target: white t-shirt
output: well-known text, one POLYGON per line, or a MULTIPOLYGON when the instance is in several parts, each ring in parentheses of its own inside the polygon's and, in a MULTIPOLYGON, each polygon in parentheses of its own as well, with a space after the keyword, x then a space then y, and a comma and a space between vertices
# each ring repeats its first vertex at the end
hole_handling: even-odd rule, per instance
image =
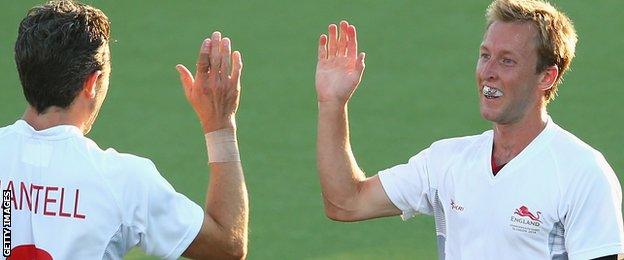
POLYGON ((39 254, 47 254, 55 259, 121 259, 133 246, 139 246, 148 254, 167 259, 177 259, 196 237, 203 222, 204 214, 202 208, 175 190, 159 173, 150 160, 131 155, 119 153, 112 149, 102 150, 91 140, 83 136, 76 126, 62 125, 39 131, 35 130, 22 119, 14 124, 0 129, 0 188, 12 191, 11 224, 13 253, 21 254, 36 247, 39 254))
POLYGON ((379 177, 386 193, 390 199, 402 212, 404 220, 419 212, 435 216, 439 258, 446 259, 587 259, 624 252, 624 237, 621 208, 621 188, 615 173, 600 153, 557 125, 550 118, 545 129, 518 155, 493 176, 491 166, 493 131, 487 131, 480 135, 438 141, 413 157, 407 163, 380 172, 379 177))

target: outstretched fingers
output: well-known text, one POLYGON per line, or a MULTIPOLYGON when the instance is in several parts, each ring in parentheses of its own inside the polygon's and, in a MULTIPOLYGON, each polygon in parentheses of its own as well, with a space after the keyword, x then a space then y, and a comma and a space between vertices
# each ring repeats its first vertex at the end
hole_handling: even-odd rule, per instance
POLYGON ((322 34, 319 39, 318 52, 318 58, 319 60, 327 58, 328 59, 334 57, 347 57, 350 62, 355 62, 358 57, 358 51, 357 34, 355 26, 349 24, 347 21, 343 20, 338 25, 334 24, 330 24, 328 28, 328 35, 322 34))
POLYGON ((336 56, 338 49, 338 37, 337 26, 334 24, 330 24, 328 28, 329 37, 327 46, 328 52, 328 58, 336 56))
POLYGON ((218 73, 220 70, 221 60, 220 62, 221 56, 220 50, 221 48, 221 33, 217 31, 214 31, 211 37, 210 56, 211 71, 212 69, 213 71, 218 73))
POLYGON ((355 26, 349 24, 347 32, 348 36, 347 49, 347 57, 354 59, 356 58, 358 54, 357 49, 358 48, 357 43, 357 35, 355 26))
POLYGON ((207 73, 209 71, 210 67, 210 56, 211 40, 207 37, 202 43, 198 57, 198 59, 196 65, 196 75, 203 73, 207 73))
POLYGON ((328 40, 327 35, 323 34, 322 34, 319 39, 318 54, 318 60, 327 59, 327 42, 328 40))
POLYGON ((340 22, 340 29, 338 41, 338 45, 337 56, 345 56, 347 47, 348 37, 347 31, 349 26, 348 22, 344 20, 340 22))
POLYGON ((220 54, 221 52, 220 67, 221 69, 219 73, 220 78, 224 81, 227 80, 231 70, 230 62, 231 56, 231 44, 229 38, 226 37, 222 39, 221 43, 220 54))

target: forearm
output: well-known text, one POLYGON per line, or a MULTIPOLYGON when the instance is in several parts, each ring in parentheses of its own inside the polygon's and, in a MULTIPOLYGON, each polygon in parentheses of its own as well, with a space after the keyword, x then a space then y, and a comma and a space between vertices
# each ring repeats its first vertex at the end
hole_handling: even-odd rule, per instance
MULTIPOLYGON (((246 248, 248 228, 248 197, 241 162, 239 161, 231 161, 227 162, 210 162, 210 181, 206 196, 205 211, 215 223, 221 234, 219 237, 222 241, 214 241, 219 245, 219 250, 223 250, 227 253, 238 252, 233 255, 243 255, 246 248)), ((237 143, 229 144, 235 146, 236 152, 238 149, 237 143)), ((208 149, 216 149, 216 147, 209 147, 208 149)))
POLYGON ((221 33, 217 31, 210 38, 203 41, 198 58, 195 78, 186 67, 180 64, 176 66, 179 73, 185 95, 187 99, 197 114, 206 138, 210 168, 210 181, 207 190, 203 223, 199 233, 183 254, 186 257, 201 259, 240 259, 245 258, 247 250, 248 216, 248 197, 237 143, 235 117, 239 102, 241 85, 240 78, 243 64, 241 54, 237 51, 231 52, 231 44, 229 38, 222 38, 221 33))
POLYGON ((205 211, 216 223, 222 233, 221 238, 226 239, 225 241, 220 241, 226 251, 237 251, 241 249, 246 250, 247 245, 248 223, 248 199, 247 190, 242 172, 242 167, 240 162, 226 162, 222 163, 211 163, 210 183, 207 191, 205 211))
POLYGON ((335 207, 348 210, 349 205, 356 196, 358 192, 360 183, 366 178, 363 172, 359 168, 353 155, 350 144, 349 136, 347 104, 321 102, 319 105, 319 114, 317 148, 317 166, 326 207, 335 207))

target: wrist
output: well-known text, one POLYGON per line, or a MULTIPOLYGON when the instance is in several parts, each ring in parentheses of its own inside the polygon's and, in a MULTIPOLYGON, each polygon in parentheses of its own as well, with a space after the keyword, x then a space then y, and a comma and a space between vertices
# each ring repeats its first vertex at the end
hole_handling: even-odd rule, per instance
POLYGON ((329 114, 346 113, 348 104, 347 102, 333 101, 322 101, 324 102, 319 101, 318 104, 319 114, 321 115, 325 114, 329 114))
POLYGON ((318 105, 319 109, 342 109, 347 107, 348 101, 349 100, 339 100, 335 99, 337 100, 318 100, 318 105))
POLYGON ((205 134, 217 131, 223 129, 233 129, 235 133, 236 131, 236 125, 235 118, 233 117, 229 117, 229 118, 221 120, 216 121, 212 121, 204 120, 200 121, 201 126, 204 134, 205 134))
POLYGON ((206 133, 205 135, 205 139, 208 152, 208 159, 209 163, 224 162, 240 162, 240 158, 237 140, 236 132, 234 128, 226 128, 206 133))

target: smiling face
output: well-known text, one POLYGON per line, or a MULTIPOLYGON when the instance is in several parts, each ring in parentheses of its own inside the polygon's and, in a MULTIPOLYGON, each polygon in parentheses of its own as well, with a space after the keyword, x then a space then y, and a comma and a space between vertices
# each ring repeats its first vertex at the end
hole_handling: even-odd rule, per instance
POLYGON ((477 87, 480 98, 480 113, 484 119, 500 124, 510 124, 518 122, 530 114, 538 115, 543 105, 544 90, 540 84, 544 77, 544 73, 536 73, 536 67, 538 59, 535 39, 537 31, 529 22, 504 22, 496 21, 491 24, 485 34, 480 49, 476 72, 477 87))

